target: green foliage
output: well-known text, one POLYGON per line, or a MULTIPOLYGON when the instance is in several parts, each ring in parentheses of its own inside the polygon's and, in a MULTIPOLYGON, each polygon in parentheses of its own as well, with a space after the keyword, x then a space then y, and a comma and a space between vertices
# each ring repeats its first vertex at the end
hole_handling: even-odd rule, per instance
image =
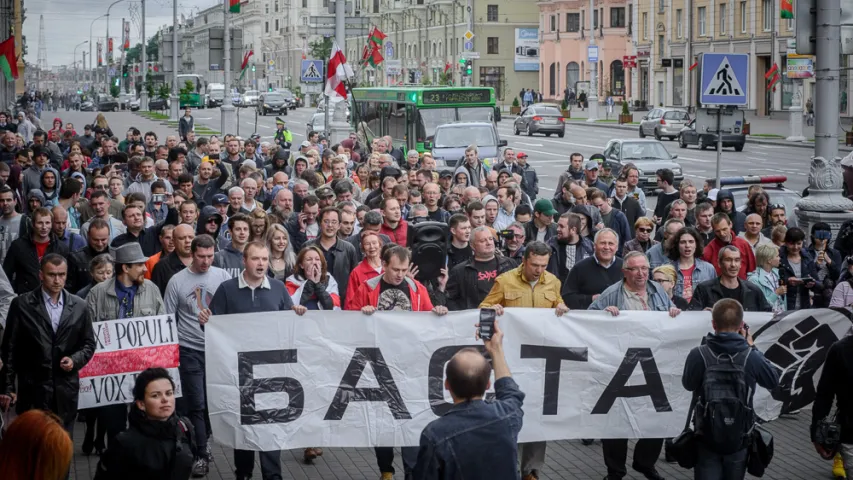
POLYGON ((187 80, 184 85, 184 86, 180 88, 180 94, 183 95, 187 95, 195 93, 195 85, 193 81, 187 80))
POLYGON ((117 97, 120 93, 120 86, 113 84, 111 84, 109 89, 111 97, 117 97))
POLYGON ((326 60, 330 57, 332 48, 332 39, 329 37, 324 37, 311 42, 308 44, 308 52, 311 57, 315 59, 321 59, 326 60))
POLYGON ((171 93, 171 89, 169 85, 164 83, 160 85, 157 94, 158 98, 164 99, 168 99, 171 93))
POLYGON ((452 73, 447 73, 443 72, 439 74, 439 85, 445 85, 447 86, 452 85, 452 73))
POLYGON ((564 98, 561 104, 561 109, 564 110, 568 110, 568 103, 565 97, 564 98))
POLYGON ((431 86, 432 84, 432 82, 428 76, 422 76, 422 82, 421 80, 422 85, 427 86, 431 86))
POLYGON ((146 82, 145 81, 144 88, 145 88, 149 98, 151 99, 155 98, 155 90, 154 85, 152 81, 149 76, 146 82))
POLYGON ((629 110, 628 103, 627 101, 623 101, 622 104, 622 109, 621 114, 624 115, 628 115, 630 114, 629 110))
POLYGON ((520 107, 520 103, 518 97, 516 97, 513 99, 512 106, 515 107, 520 107))
POLYGON ((127 50, 126 57, 126 63, 129 64, 135 63, 140 61, 140 56, 142 48, 142 43, 138 43, 127 50))

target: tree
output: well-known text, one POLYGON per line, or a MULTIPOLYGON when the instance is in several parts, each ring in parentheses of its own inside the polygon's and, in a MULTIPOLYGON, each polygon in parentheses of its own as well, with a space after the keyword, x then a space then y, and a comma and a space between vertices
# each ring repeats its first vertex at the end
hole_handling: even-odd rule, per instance
POLYGON ((119 85, 111 84, 109 89, 111 97, 117 97, 120 93, 120 89, 119 85))
POLYGON ((132 47, 127 51, 126 58, 126 62, 129 64, 135 63, 140 61, 140 56, 142 47, 142 43, 138 43, 132 47))
POLYGON ((308 52, 311 57, 318 60, 328 60, 331 55, 332 45, 332 39, 329 37, 322 37, 324 38, 310 42, 308 46, 308 52))
POLYGON ((164 83, 159 86, 158 97, 162 99, 168 99, 171 93, 171 90, 170 85, 164 83))
POLYGON ((146 49, 146 53, 149 60, 159 59, 159 48, 156 35, 149 39, 146 49))

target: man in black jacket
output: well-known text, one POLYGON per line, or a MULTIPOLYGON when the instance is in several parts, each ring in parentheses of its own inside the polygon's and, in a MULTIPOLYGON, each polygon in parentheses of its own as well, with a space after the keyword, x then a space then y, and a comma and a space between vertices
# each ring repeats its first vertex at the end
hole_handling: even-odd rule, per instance
MULTIPOLYGON (((813 406, 813 415, 811 425, 811 440, 815 442, 815 434, 819 423, 823 420, 829 418, 833 405, 837 402, 839 415, 837 420, 841 429, 840 441, 841 445, 841 452, 849 471, 851 456, 853 456, 853 408, 853 384, 849 380, 853 374, 853 336, 848 335, 835 343, 828 350, 820 379, 818 383, 813 406)), ((826 450, 822 444, 814 443, 817 452, 825 459, 833 458, 833 453, 826 450)))
POLYGON ((474 229, 471 234, 471 241, 474 257, 452 268, 450 272, 446 287, 447 297, 447 306, 450 311, 459 311, 469 309, 476 309, 491 290, 497 277, 517 266, 515 261, 495 253, 494 237, 488 227, 482 226, 474 229))
POLYGON ((178 214, 177 210, 171 207, 164 222, 145 228, 145 223, 144 210, 136 206, 129 205, 124 208, 122 215, 123 221, 127 228, 127 232, 119 235, 112 241, 111 247, 116 248, 128 243, 134 242, 139 243, 145 256, 150 256, 159 252, 162 248, 159 238, 160 231, 164 225, 176 225, 178 222, 178 214))
POLYGON ((741 268, 741 254, 737 247, 728 244, 719 251, 720 277, 705 281, 697 285, 694 289, 694 293, 689 306, 690 310, 711 310, 716 302, 724 298, 730 298, 738 301, 743 307, 744 311, 755 312, 770 312, 771 308, 760 288, 752 282, 740 280, 738 276, 741 268))
POLYGON ((173 230, 173 240, 175 248, 173 252, 161 258, 154 267, 151 276, 151 280, 160 290, 161 296, 165 296, 165 292, 169 282, 174 275, 188 266, 192 261, 191 246, 192 242, 195 237, 195 233, 192 226, 185 224, 180 224, 173 230))
POLYGON ((65 290, 68 266, 64 256, 54 253, 48 253, 42 258, 38 269, 41 280, 41 287, 22 294, 12 301, 7 320, 7 329, 3 339, 0 358, 5 366, 0 373, 0 408, 6 409, 11 401, 11 394, 17 394, 17 406, 16 411, 19 415, 31 409, 42 409, 56 414, 61 420, 65 428, 71 436, 77 413, 79 386, 79 372, 93 356, 96 344, 92 323, 87 314, 86 302, 65 290))
MULTIPOLYGON (((19 295, 36 289, 40 284, 39 272, 40 268, 40 262, 48 253, 56 253, 65 258, 69 255, 68 247, 60 242, 52 232, 52 216, 49 210, 45 208, 38 208, 33 213, 33 227, 29 237, 21 237, 13 241, 4 261, 3 268, 15 291, 19 295)), ((63 278, 63 289, 65 282, 63 278)))
MULTIPOLYGON (((621 211, 625 214, 632 232, 635 227, 635 223, 638 218, 645 216, 646 212, 644 212, 639 203, 633 196, 628 194, 628 186, 627 179, 623 178, 617 178, 614 183, 614 192, 611 204, 613 208, 621 211)), ((626 242, 631 239, 625 239, 626 242)))
POLYGON ((68 282, 70 291, 78 292, 91 283, 92 278, 89 272, 89 265, 92 259, 96 256, 103 253, 108 253, 110 230, 109 224, 103 218, 93 218, 90 223, 87 238, 87 246, 77 251, 71 253, 69 259, 69 278, 68 282))
POLYGON ((623 279, 622 266, 622 260, 615 255, 618 248, 618 235, 612 229, 606 228, 597 232, 594 238, 594 255, 579 261, 570 271, 562 286, 561 295, 565 304, 571 309, 587 309, 605 289, 623 279))
POLYGON ((540 241, 547 244, 557 233, 557 229, 554 220, 554 216, 558 213, 549 199, 540 199, 535 202, 533 213, 533 219, 525 225, 525 236, 528 241, 540 241))

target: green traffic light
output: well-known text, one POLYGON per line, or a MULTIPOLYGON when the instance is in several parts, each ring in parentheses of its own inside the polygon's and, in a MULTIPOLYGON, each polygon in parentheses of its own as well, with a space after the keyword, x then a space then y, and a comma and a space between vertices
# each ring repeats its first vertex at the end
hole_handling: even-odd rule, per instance
POLYGON ((465 65, 467 61, 463 58, 462 57, 459 61, 460 65, 465 65))
POLYGON ((252 72, 255 72, 256 70, 255 65, 252 65, 251 70, 252 68, 252 72))

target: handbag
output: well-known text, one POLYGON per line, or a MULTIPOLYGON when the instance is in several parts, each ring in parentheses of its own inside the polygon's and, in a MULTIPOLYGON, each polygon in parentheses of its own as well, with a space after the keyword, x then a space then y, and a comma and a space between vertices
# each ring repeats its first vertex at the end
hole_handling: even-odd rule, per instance
POLYGON ((747 454, 747 471, 751 476, 759 477, 763 476, 773 457, 774 451, 774 443, 772 434, 768 431, 756 425, 755 425, 751 433, 750 443, 747 454))
POLYGON ((681 434, 671 439, 667 439, 665 443, 665 453, 675 459, 679 466, 686 469, 692 469, 697 464, 698 450, 698 438, 690 425, 698 398, 698 394, 694 392, 690 405, 684 429, 681 434))

